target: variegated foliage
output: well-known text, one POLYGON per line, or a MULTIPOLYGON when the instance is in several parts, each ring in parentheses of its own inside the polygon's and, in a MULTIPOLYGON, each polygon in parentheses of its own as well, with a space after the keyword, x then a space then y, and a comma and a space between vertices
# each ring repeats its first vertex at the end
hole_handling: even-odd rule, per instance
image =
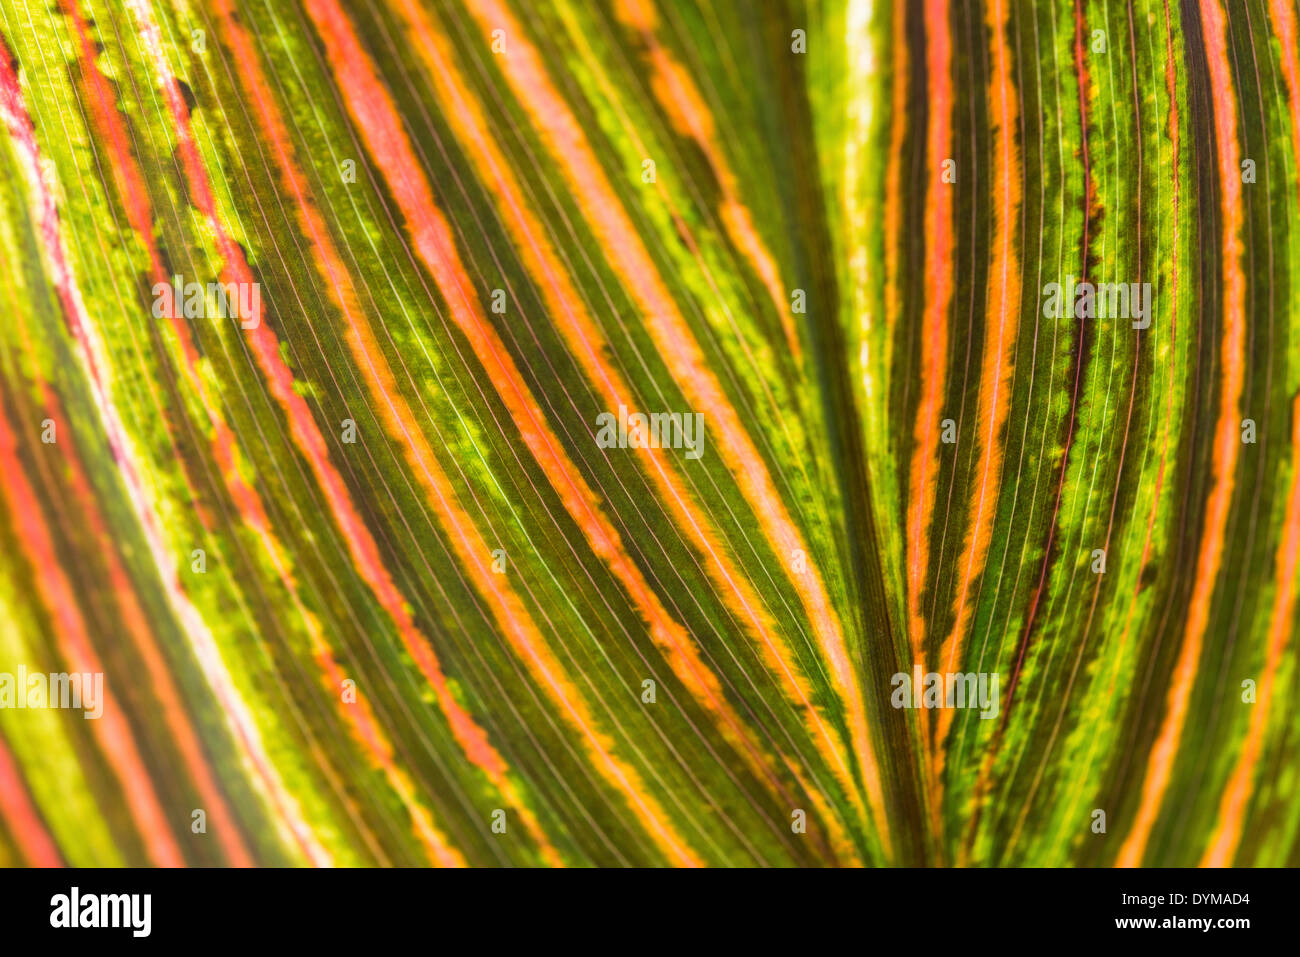
POLYGON ((48 707, 0 706, 0 862, 11 864, 789 865, 1297 863, 1296 593, 1300 506, 1300 30, 1290 0, 923 0, 664 0, 0 0, 0 672, 103 674, 102 717, 48 707), (1072 283, 1151 284, 1146 318, 1059 314, 1047 290, 1072 283), (996 675, 985 708, 901 708, 896 675, 996 675), (694 445, 601 441, 602 415, 700 414, 694 445), (233 317, 211 283, 257 292, 233 317))

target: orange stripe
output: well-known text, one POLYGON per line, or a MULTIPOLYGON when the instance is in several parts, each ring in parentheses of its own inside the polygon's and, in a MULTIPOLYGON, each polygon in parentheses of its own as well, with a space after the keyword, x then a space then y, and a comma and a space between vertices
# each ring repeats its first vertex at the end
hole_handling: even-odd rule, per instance
MULTIPOLYGON (((103 675, 105 670, 95 652, 84 621, 78 609, 78 594, 63 572, 59 554, 45 524, 42 506, 26 477, 18 452, 18 443, 6 417, 0 414, 0 476, 14 531, 25 548, 39 596, 52 618, 60 655, 70 671, 103 675)), ((101 694, 102 717, 91 721, 91 731, 121 785, 123 798, 136 825, 138 834, 154 864, 167 867, 183 866, 185 861, 136 744, 133 731, 110 687, 112 679, 106 675, 101 694)))
MULTIPOLYGON (((1006 43, 1008 12, 1002 0, 995 0, 986 10, 986 23, 990 30, 992 59, 989 92, 990 121, 995 133, 995 231, 987 297, 988 316, 997 316, 997 335, 986 329, 981 374, 979 422, 988 424, 980 436, 979 486, 970 503, 971 515, 964 546, 968 551, 962 566, 963 585, 954 603, 955 623, 939 654, 948 673, 960 660, 971 610, 967 597, 971 580, 982 575, 991 540, 1002 461, 1002 431, 1010 404, 1010 385, 1020 306, 1021 268, 1013 235, 1021 195, 1020 170, 1015 140, 1018 105, 1012 72, 1011 52, 1006 43), (986 505, 991 474, 994 488, 992 503, 986 505)), ((956 714, 951 708, 939 710, 936 747, 931 757, 931 775, 936 787, 941 787, 946 754, 942 746, 956 714)))
POLYGON ((58 850, 46 828, 38 810, 32 802, 23 783, 20 771, 2 739, 0 739, 0 810, 5 820, 9 834, 29 866, 45 868, 60 867, 63 862, 58 850))
MULTIPOLYGON (((81 78, 90 96, 91 118, 107 150, 112 171, 132 228, 145 247, 155 283, 170 284, 171 280, 163 266, 153 234, 153 213, 147 189, 131 151, 113 95, 94 63, 96 54, 75 3, 65 0, 64 11, 70 18, 80 43, 81 78)), ((291 572, 285 567, 284 550, 271 531, 269 520, 257 492, 243 481, 237 461, 238 451, 234 436, 212 400, 207 380, 195 369, 199 358, 187 324, 175 309, 169 319, 180 344, 186 380, 200 399, 213 427, 212 448, 222 476, 244 523, 257 534, 316 642, 321 641, 318 624, 302 607, 291 572)), ((216 831, 226 843, 238 835, 218 796, 205 795, 205 802, 215 809, 216 831)), ((228 852, 235 866, 251 866, 242 845, 237 853, 228 852)), ((154 674, 155 687, 164 688, 168 673, 154 674)), ((175 732, 184 741, 186 731, 175 732)), ((188 744, 192 750, 198 742, 188 744)))
POLYGON ((1287 503, 1282 537, 1276 556, 1275 594, 1270 622, 1265 667, 1258 685, 1258 703, 1251 711, 1248 731, 1240 755, 1221 798, 1218 823, 1201 863, 1205 867, 1230 867, 1241 837, 1245 814, 1254 786, 1253 776, 1258 758, 1262 751, 1267 727, 1274 682, 1282 660, 1284 650, 1292 634, 1292 619, 1296 598, 1296 573, 1300 549, 1300 396, 1292 404, 1292 483, 1287 503))
MULTIPOLYGON (((63 11, 69 18, 77 35, 80 51, 81 78, 89 95, 91 120, 106 150, 117 189, 132 229, 146 250, 154 283, 170 285, 171 279, 163 265, 154 234, 154 215, 149 196, 116 105, 116 97, 95 64, 97 54, 74 0, 62 0, 63 11)), ((212 398, 208 381, 196 369, 200 358, 188 325, 177 309, 168 318, 179 343, 183 361, 181 368, 189 385, 202 404, 214 431, 212 442, 213 452, 232 498, 246 521, 259 529, 269 524, 259 498, 243 481, 237 462, 238 447, 230 430, 212 398)))
POLYGON ((167 597, 193 647, 197 659, 235 735, 275 811, 277 824, 290 832, 308 858, 318 863, 328 861, 328 855, 313 837, 264 752, 253 718, 231 682, 211 634, 179 585, 173 557, 162 539, 159 517, 148 502, 134 454, 116 406, 106 386, 102 343, 87 313, 79 289, 67 263, 54 202, 40 172, 40 162, 31 125, 22 104, 20 91, 9 67, 9 53, 0 44, 0 105, 15 139, 35 201, 39 204, 45 249, 68 324, 76 339, 115 461, 150 550, 150 556, 167 593, 167 597))
MULTIPOLYGON (((348 320, 347 342, 377 404, 390 435, 399 442, 418 476, 423 462, 434 458, 410 410, 398 391, 393 376, 355 295, 351 279, 312 200, 310 188, 294 161, 291 139, 275 103, 258 54, 227 0, 217 0, 213 5, 225 31, 226 40, 240 66, 237 74, 250 99, 256 104, 286 187, 297 201, 296 212, 302 231, 310 237, 325 286, 348 320)), ((435 659, 431 662, 430 679, 438 691, 438 700, 463 751, 518 811, 521 820, 551 866, 563 866, 563 859, 549 841, 536 818, 507 775, 506 763, 487 741, 486 733, 451 695, 435 659)), ((408 646, 418 662, 423 650, 408 646)), ((382 762, 392 778, 394 770, 390 760, 382 762)), ((395 784, 410 793, 410 785, 393 779, 395 784)), ((433 825, 417 821, 428 830, 433 825)))
POLYGON ((652 71, 651 88, 674 130, 680 135, 693 140, 709 163, 723 195, 719 213, 727 233, 762 281, 781 321, 787 344, 796 363, 802 360, 801 346, 777 266, 756 228, 749 209, 739 198, 740 189, 736 178, 717 142, 715 125, 709 108, 689 73, 659 41, 655 33, 656 14, 652 5, 642 0, 621 0, 614 7, 616 17, 626 26, 639 32, 646 45, 652 71))
MULTIPOLYGON (((952 185, 942 182, 942 164, 951 157, 951 114, 953 99, 951 75, 951 45, 948 0, 928 0, 925 13, 928 92, 930 106, 927 137, 928 170, 925 277, 930 296, 926 299, 922 338, 921 391, 913 433, 914 444, 909 471, 908 514, 908 608, 910 641, 915 662, 923 664, 926 623, 920 606, 929 564, 928 531, 933 519, 936 485, 930 476, 938 470, 937 426, 945 391, 948 354, 948 315, 954 290, 953 269, 952 185)), ((899 215, 896 198, 893 202, 895 218, 899 215)))
MULTIPOLYGON (((748 582, 728 559, 727 550, 706 515, 692 511, 690 493, 668 465, 668 458, 653 449, 638 450, 647 460, 647 475, 660 491, 660 501, 670 509, 680 531, 686 534, 706 560, 704 567, 733 616, 748 622, 760 640, 760 650, 769 669, 781 680, 785 690, 806 717, 814 743, 862 814, 866 813, 855 791, 843 750, 830 739, 818 713, 811 708, 808 686, 790 667, 790 650, 771 634, 774 626, 748 582)), ((604 363, 603 350, 612 348, 579 305, 564 304, 554 318, 591 382, 605 393, 607 406, 635 405, 626 398, 630 390, 615 368, 604 363)), ((674 207, 672 198, 660 183, 655 189, 673 216, 678 235, 705 272, 709 270, 685 220, 674 207)), ((578 35, 579 48, 600 86, 609 90, 599 66, 578 35)), ((621 125, 634 144, 640 144, 636 129, 623 117, 621 125)), ((527 244, 540 246, 550 259, 554 257, 543 237, 535 239, 529 234, 527 244)), ((549 284, 557 281, 549 273, 544 278, 549 284)), ((552 292, 544 290, 549 301, 554 301, 552 292)))
MULTIPOLYGON (((1002 465, 1002 431, 1010 403, 1010 385, 1020 306, 1021 266, 1013 236, 1021 196, 1020 169, 1015 141, 1018 105, 1012 72, 1011 52, 1006 43, 1007 9, 1003 0, 993 0, 987 10, 986 21, 991 33, 992 73, 989 83, 990 120, 995 132, 995 231, 987 297, 988 315, 997 319, 996 333, 986 332, 982 364, 978 421, 986 423, 980 438, 979 485, 970 505, 972 513, 964 544, 968 553, 963 565, 963 586, 953 607, 957 618, 940 654, 948 672, 959 661, 971 608, 967 600, 970 581, 983 573, 996 513, 996 490, 1002 465), (987 504, 991 475, 994 501, 987 504)), ((953 719, 952 709, 940 712, 940 740, 953 719)))
MULTIPOLYGON (((909 468, 906 541, 908 568, 907 603, 909 641, 914 662, 925 671, 926 619, 921 605, 929 567, 929 534, 936 499, 939 446, 937 433, 946 391, 949 316, 954 290, 953 184, 943 182, 943 163, 952 158, 951 117, 953 102, 949 8, 946 0, 928 0, 925 11, 927 76, 930 107, 927 130, 927 157, 928 167, 925 275, 927 288, 922 329, 921 388, 913 431, 913 448, 909 468)), ((906 89, 895 88, 895 128, 890 138, 896 140, 888 174, 894 178, 887 192, 887 269, 896 272, 899 260, 893 243, 903 241, 899 229, 902 126, 905 118, 906 89)), ((928 752, 933 746, 934 714, 928 711, 917 719, 926 726, 921 733, 922 747, 928 752)), ((904 20, 901 6, 895 10, 895 43, 906 56, 904 20)), ((940 800, 934 794, 929 801, 931 826, 936 835, 942 831, 940 800)), ((895 276, 888 278, 890 323, 897 320, 898 296, 895 276)), ((934 772, 929 762, 922 762, 922 772, 928 780, 934 772)), ((927 790, 934 788, 935 781, 928 781, 927 790)))
MULTIPOLYGON (((361 47, 343 11, 331 0, 310 0, 305 6, 321 37, 338 76, 340 88, 400 206, 423 212, 413 226, 417 250, 441 288, 459 288, 463 294, 449 303, 454 311, 468 307, 469 280, 458 260, 448 226, 437 213, 422 178, 411 174, 417 168, 389 95, 376 78, 370 59, 361 47)), ((643 793, 634 771, 612 756, 612 744, 599 733, 577 693, 547 651, 543 639, 515 593, 503 589, 485 561, 490 552, 470 520, 457 506, 451 485, 427 447, 407 446, 427 490, 437 498, 439 517, 481 593, 486 598, 507 637, 546 690, 550 691, 588 742, 604 775, 625 791, 655 840, 679 863, 694 864, 698 862, 673 831, 656 802, 643 793)), ((407 432, 403 419, 411 421, 409 409, 402 413, 392 378, 382 390, 394 393, 388 405, 391 428, 407 432)), ((476 353, 492 344, 472 338, 473 326, 467 328, 476 353)))
MULTIPOLYGON (((504 765, 483 732, 455 702, 433 651, 415 626, 408 607, 383 566, 377 545, 354 507, 341 476, 329 461, 325 440, 317 428, 304 399, 293 388, 293 376, 279 355, 279 340, 263 321, 259 310, 254 327, 246 330, 253 354, 288 421, 293 439, 318 481, 353 558, 356 569, 395 624, 407 648, 433 688, 457 738, 476 765, 491 766, 504 774, 504 765)), ((224 263, 222 280, 243 284, 255 281, 239 246, 230 236, 218 216, 207 175, 193 139, 189 111, 163 54, 157 29, 139 0, 132 0, 144 41, 156 67, 166 100, 174 120, 183 168, 195 205, 207 217, 224 263)))
MULTIPOLYGON (((153 281, 170 285, 171 278, 163 267, 153 232, 153 212, 149 196, 129 145, 113 94, 94 64, 96 53, 74 2, 64 0, 64 12, 70 18, 79 40, 82 70, 80 75, 90 97, 91 117, 101 141, 107 145, 107 155, 129 222, 149 256, 153 281)), ((258 536, 308 628, 314 643, 322 643, 318 623, 302 606, 292 574, 286 567, 284 550, 271 531, 269 519, 258 495, 242 478, 234 436, 211 399, 208 381, 196 371, 199 357, 187 324, 175 309, 169 319, 180 344, 186 380, 201 401, 213 428, 212 449, 223 479, 243 522, 258 536)), ((220 809, 214 814, 217 832, 225 843, 237 836, 217 797, 205 796, 206 804, 220 809)), ((242 852, 229 855, 237 866, 252 865, 242 852)), ((154 673, 154 684, 162 688, 168 673, 154 673)), ((354 716, 345 712, 345 716, 355 726, 354 716)), ((133 606, 137 605, 133 595, 128 596, 133 606)), ((323 861, 312 852, 317 864, 323 861)), ((322 771, 329 772, 321 760, 322 771)), ((176 731, 179 738, 187 732, 176 731)))
MULTIPOLYGON (((619 534, 600 509, 599 500, 562 449, 496 332, 480 318, 483 311, 473 299, 468 278, 461 275, 456 288, 443 290, 457 320, 471 340, 491 342, 493 351, 478 355, 503 396, 528 447, 597 555, 608 565, 650 626, 651 636, 686 689, 720 722, 719 729, 757 774, 784 791, 743 720, 729 704, 715 674, 705 664, 684 628, 671 616, 622 545, 619 534), (468 308, 456 309, 456 301, 463 299, 468 308)), ((435 30, 420 6, 404 0, 399 4, 441 99, 448 107, 444 114, 480 165, 490 175, 519 254, 535 277, 563 334, 593 380, 605 383, 610 403, 629 405, 630 389, 617 373, 598 359, 607 346, 546 237, 543 226, 531 212, 505 158, 487 134, 482 109, 463 82, 445 37, 435 30)), ((425 214, 421 207, 403 204, 403 214, 413 223, 425 214)), ((856 856, 851 844, 841 834, 836 842, 842 856, 856 856)), ((807 792, 803 775, 791 760, 785 763, 807 792)), ((464 274, 453 246, 449 253, 458 271, 464 274)), ((839 824, 832 818, 827 824, 839 835, 839 824)))
MULTIPOLYGON (((1258 704, 1252 710, 1248 729, 1242 750, 1221 799, 1218 824, 1201 862, 1202 867, 1230 867, 1241 838, 1245 813, 1254 789, 1253 776, 1266 734, 1273 686, 1285 647, 1291 636, 1291 623, 1296 597, 1295 577, 1300 546, 1300 400, 1299 396, 1292 405, 1292 482, 1286 508, 1282 535, 1275 560, 1276 568, 1274 602, 1271 615, 1264 672, 1258 684, 1258 704)), ((1281 67, 1287 88, 1292 121, 1291 126, 1293 157, 1297 170, 1297 185, 1300 186, 1300 64, 1297 52, 1297 29, 1295 13, 1291 4, 1282 0, 1270 2, 1271 22, 1282 50, 1281 67)))
MULTIPOLYGON (((978 422, 988 424, 981 434, 978 489, 970 502, 971 515, 964 546, 968 552, 962 564, 962 588, 954 603, 955 623, 939 654, 945 671, 952 672, 961 659, 971 607, 967 600, 970 581, 983 573, 992 534, 1002 462, 1002 431, 1010 404, 1010 384, 1020 308, 1021 266, 1012 236, 1021 199, 1020 169, 1015 142, 1018 104, 1012 72, 1011 52, 1006 43, 1008 12, 1002 0, 995 0, 986 8, 986 23, 990 31, 992 60, 988 99, 991 125, 995 132, 995 232, 987 295, 987 315, 997 317, 997 335, 986 329, 982 364, 978 422), (993 478, 993 502, 986 506, 991 474, 993 478)), ((933 787, 941 790, 946 753, 942 745, 955 717, 955 709, 941 709, 938 714, 936 747, 930 758, 933 787)), ((938 820, 941 797, 933 798, 934 816, 938 820)))
MULTIPOLYGON (((254 863, 240 836, 239 829, 222 794, 158 646, 129 578, 113 546, 103 550, 114 592, 118 599, 127 628, 144 660, 172 735, 184 756, 205 807, 210 811, 218 837, 232 866, 249 867, 254 863)), ((91 109, 98 132, 110 145, 112 166, 134 230, 145 239, 158 281, 167 281, 158 259, 149 224, 152 220, 147 193, 134 163, 120 163, 121 158, 130 156, 120 123, 116 122, 112 98, 100 73, 93 65, 95 54, 79 12, 69 0, 63 6, 78 36, 82 68, 81 77, 91 97, 91 109)), ((71 468, 69 478, 92 535, 104 542, 111 542, 109 533, 95 505, 94 498, 75 447, 70 447, 68 457, 71 468)), ((41 383, 44 403, 56 420, 64 421, 57 398, 41 383)), ((184 341, 192 353, 194 348, 186 335, 184 341)), ((20 333, 26 342, 25 327, 20 333)))
POLYGON ((1208 621, 1210 604, 1220 566, 1240 440, 1238 433, 1239 401, 1243 386, 1245 321, 1244 308, 1245 278, 1242 269, 1240 152, 1236 132, 1236 100, 1226 43, 1224 13, 1215 0, 1200 0, 1213 99, 1223 221, 1224 329, 1221 344, 1222 380, 1212 459, 1213 486, 1206 507, 1203 538, 1197 561, 1195 584, 1187 612, 1182 647, 1173 672, 1162 726, 1149 758, 1138 816, 1117 857, 1117 866, 1138 866, 1141 862, 1173 770, 1208 621))
MULTIPOLYGON (((395 762, 392 746, 375 721, 373 713, 363 695, 358 694, 355 702, 341 704, 355 733, 375 763, 383 770, 388 781, 411 815, 415 835, 419 839, 431 861, 440 867, 466 867, 466 861, 438 829, 419 799, 417 792, 409 777, 395 762)), ((318 641, 313 641, 314 656, 325 674, 325 685, 338 697, 345 677, 337 666, 330 651, 318 641)), ((317 637, 319 631, 313 628, 313 638, 317 637)))
MULTIPOLYGON (((57 627, 60 652, 73 671, 103 674, 78 608, 75 593, 63 572, 36 495, 27 481, 17 454, 17 438, 0 414, 0 455, 15 527, 28 550, 33 567, 44 571, 36 577, 38 590, 57 627)), ((44 256, 69 325, 83 347, 90 322, 68 265, 54 202, 42 174, 35 135, 7 49, 0 45, 0 114, 16 146, 19 160, 33 201, 44 256)), ((91 728, 120 782, 145 846, 154 862, 163 866, 181 866, 184 861, 135 744, 131 729, 107 685, 103 691, 103 714, 91 728)), ((102 380, 95 374, 95 385, 102 387, 102 380)))
MULTIPOLYGON (((377 544, 354 506, 344 480, 330 462, 326 441, 316 426, 306 402, 294 389, 294 377, 279 355, 279 340, 258 313, 255 327, 245 330, 252 352, 288 422, 294 442, 305 458, 324 494, 359 573, 397 627, 419 665, 449 707, 450 694, 437 661, 424 638, 415 627, 409 609, 383 565, 377 544)), ((141 26, 153 53, 167 100, 174 119, 186 178, 198 209, 207 217, 224 263, 222 281, 249 284, 255 282, 241 250, 220 221, 208 179, 190 129, 189 112, 157 42, 156 27, 151 22, 141 26)), ((453 728, 464 734, 464 743, 476 763, 500 767, 500 760, 483 734, 459 709, 451 708, 453 728)))
MULTIPOLYGON (((251 867, 254 862, 242 839, 238 825, 220 789, 178 690, 134 590, 134 585, 122 564, 111 533, 99 512, 83 466, 69 436, 65 433, 60 442, 73 497, 80 509, 78 519, 87 523, 88 533, 103 546, 101 551, 107 567, 108 584, 121 610, 123 622, 144 662, 152 691, 157 696, 164 720, 188 769, 230 866, 251 867)), ((55 421, 66 421, 57 398, 42 384, 43 404, 55 421)))
MULTIPOLYGON (((909 76, 910 62, 906 26, 906 7, 896 6, 891 10, 893 62, 890 73, 892 85, 890 139, 885 189, 885 219, 886 321, 891 340, 900 308, 899 285, 899 254, 902 241, 902 174, 903 148, 908 127, 909 76)), ((928 91, 930 108, 948 117, 952 97, 948 68, 950 51, 944 49, 938 63, 929 63, 931 82, 936 85, 928 91)), ((932 193, 940 183, 934 163, 934 156, 946 156, 944 139, 949 135, 947 119, 937 122, 932 115, 928 133, 940 141, 931 146, 930 187, 932 203, 941 201, 932 193)), ((946 4, 941 4, 936 16, 947 17, 946 4)), ((950 44, 945 23, 942 43, 945 48, 950 44)), ((927 23, 936 22, 927 14, 927 23)))
MULTIPOLYGON (((707 410, 719 435, 714 444, 758 517, 761 528, 786 569, 812 623, 846 712, 850 740, 859 760, 867 794, 883 842, 889 846, 882 791, 857 678, 836 617, 814 566, 801 575, 791 574, 788 559, 797 549, 807 552, 803 539, 789 518, 759 454, 700 351, 698 345, 606 177, 579 124, 551 82, 538 55, 509 11, 495 0, 477 0, 468 7, 485 31, 503 27, 511 37, 510 55, 501 58, 501 69, 565 176, 570 190, 647 319, 647 327, 675 379, 694 408, 707 410)), ((767 655, 797 695, 807 697, 787 665, 764 636, 767 655)), ((699 519, 675 496, 669 499, 686 527, 698 527, 699 519)), ((719 567, 729 590, 738 590, 731 568, 719 567)), ((716 562, 715 547, 696 538, 716 562)), ((662 459, 651 456, 655 471, 663 470, 662 459)), ((843 760, 836 759, 843 775, 843 760)))
MULTIPOLYGON (((62 0, 63 11, 69 18, 77 35, 80 51, 81 79, 88 93, 92 124, 106 150, 117 189, 132 229, 146 250, 154 283, 170 285, 172 278, 164 268, 154 235, 154 215, 149 196, 116 105, 116 97, 95 65, 96 52, 74 0, 62 0)), ((177 309, 168 318, 180 346, 183 361, 181 368, 187 383, 201 402, 213 428, 212 446, 215 457, 232 498, 245 520, 256 527, 264 527, 269 524, 259 498, 243 481, 237 461, 238 449, 234 437, 212 398, 208 381, 196 369, 200 358, 188 325, 177 309)))

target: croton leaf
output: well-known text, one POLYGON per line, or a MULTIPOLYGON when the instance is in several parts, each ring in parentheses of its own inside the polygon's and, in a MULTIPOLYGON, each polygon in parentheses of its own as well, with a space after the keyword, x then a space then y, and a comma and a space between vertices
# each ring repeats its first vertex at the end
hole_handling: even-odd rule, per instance
POLYGON ((613 0, 0 0, 0 748, 0 865, 1272 865, 1300 863, 1296 610, 1300 508, 1300 29, 1292 0, 895 0, 613 0))

